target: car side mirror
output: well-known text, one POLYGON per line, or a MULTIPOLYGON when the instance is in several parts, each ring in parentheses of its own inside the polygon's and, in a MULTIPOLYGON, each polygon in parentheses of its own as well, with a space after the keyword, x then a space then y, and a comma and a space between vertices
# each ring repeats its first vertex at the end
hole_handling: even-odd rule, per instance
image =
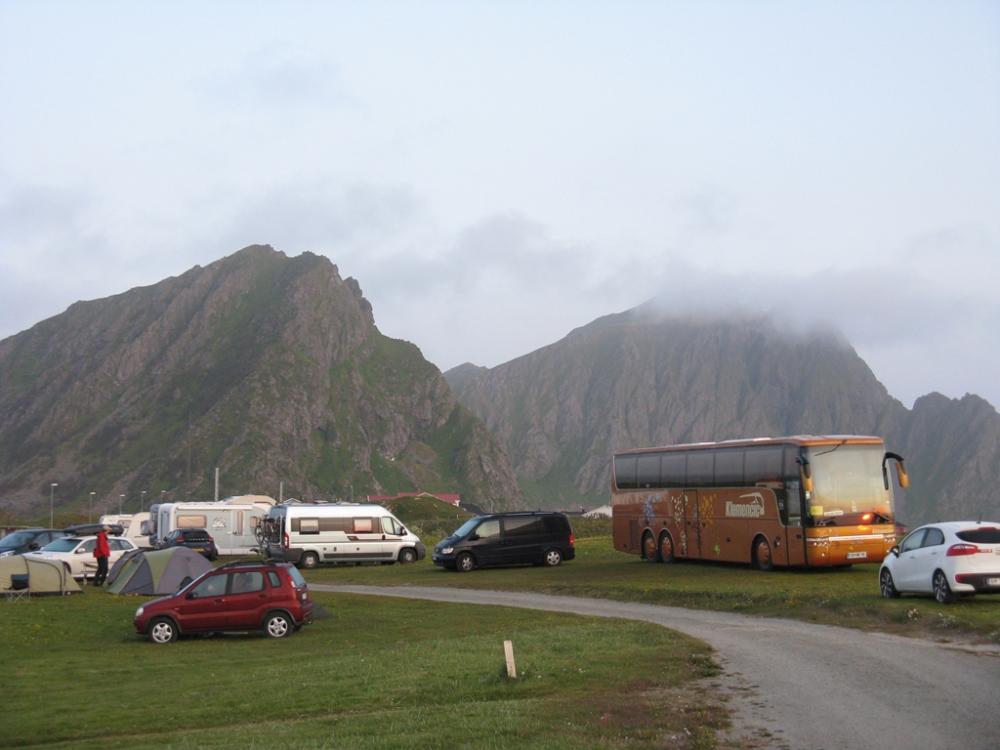
POLYGON ((899 556, 900 551, 898 546, 893 546, 890 550, 890 554, 891 554, 897 557, 899 556))
POLYGON ((86 550, 82 548, 79 548, 75 550, 75 554, 83 554, 88 550, 86 550))
POLYGON ((186 599, 190 600, 192 599, 196 599, 198 595, 194 592, 190 592, 186 594, 186 599))
POLYGON ((39 545, 35 542, 31 542, 28 546, 30 550, 34 551, 40 549, 39 545))
POLYGON ((474 533, 469 536, 469 541, 475 541, 480 539, 479 535, 475 533, 474 533))

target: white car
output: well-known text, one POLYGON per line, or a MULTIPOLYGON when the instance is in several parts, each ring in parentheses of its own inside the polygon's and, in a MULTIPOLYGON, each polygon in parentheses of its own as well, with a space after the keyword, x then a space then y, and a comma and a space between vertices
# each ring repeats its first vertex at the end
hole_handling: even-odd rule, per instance
MULTIPOLYGON (((96 542, 96 536, 67 537, 53 541, 38 551, 29 553, 28 556, 61 562, 75 579, 91 578, 96 574, 97 560, 93 555, 96 542)), ((110 552, 108 563, 109 570, 119 558, 127 552, 138 548, 127 538, 108 536, 110 552)))
POLYGON ((940 603, 951 603, 959 594, 1000 593, 1000 522, 938 522, 922 526, 909 533, 897 546, 892 548, 880 567, 879 582, 882 595, 887 598, 896 598, 902 593, 933 594, 940 603))

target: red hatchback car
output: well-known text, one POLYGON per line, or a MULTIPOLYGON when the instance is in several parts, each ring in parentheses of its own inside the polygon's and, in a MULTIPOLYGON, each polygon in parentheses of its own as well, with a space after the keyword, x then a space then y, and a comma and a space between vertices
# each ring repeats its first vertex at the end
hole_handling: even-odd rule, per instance
POLYGON ((148 636, 153 643, 163 644, 175 641, 180 634, 262 630, 270 638, 283 638, 312 620, 313 604, 305 580, 297 569, 289 563, 234 562, 206 572, 171 596, 154 600, 140 607, 135 613, 134 624, 138 633, 148 636))

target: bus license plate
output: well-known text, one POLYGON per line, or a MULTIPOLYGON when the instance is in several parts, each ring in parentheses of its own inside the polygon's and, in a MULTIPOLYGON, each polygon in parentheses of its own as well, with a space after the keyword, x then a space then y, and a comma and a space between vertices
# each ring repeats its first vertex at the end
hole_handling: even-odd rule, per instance
POLYGON ((857 552, 848 552, 846 556, 847 559, 867 559, 867 551, 859 551, 857 552))

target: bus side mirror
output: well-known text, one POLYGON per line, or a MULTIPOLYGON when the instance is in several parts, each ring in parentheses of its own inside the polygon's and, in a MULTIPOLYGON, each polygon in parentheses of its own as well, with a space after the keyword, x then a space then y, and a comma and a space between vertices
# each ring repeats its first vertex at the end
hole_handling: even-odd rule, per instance
POLYGON ((897 462, 897 476, 898 482, 901 488, 908 488, 909 484, 908 472, 906 471, 904 462, 902 459, 897 462))
POLYGON ((801 459, 799 459, 800 480, 804 491, 811 494, 813 490, 813 482, 811 474, 811 468, 808 462, 801 459))

